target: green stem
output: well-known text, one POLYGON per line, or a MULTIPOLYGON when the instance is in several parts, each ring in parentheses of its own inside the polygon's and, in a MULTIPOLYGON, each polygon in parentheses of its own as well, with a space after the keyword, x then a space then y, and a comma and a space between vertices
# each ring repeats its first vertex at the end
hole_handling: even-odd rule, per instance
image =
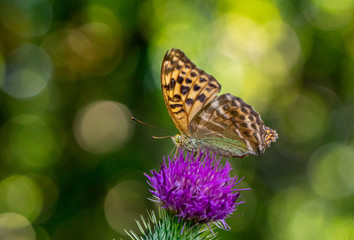
POLYGON ((142 235, 138 236, 132 232, 128 233, 131 238, 135 240, 191 240, 189 239, 200 240, 215 239, 216 236, 211 232, 206 224, 201 225, 190 221, 184 221, 173 215, 162 210, 159 214, 159 221, 153 212, 149 216, 149 220, 145 221, 143 217, 141 223, 137 222, 142 235))

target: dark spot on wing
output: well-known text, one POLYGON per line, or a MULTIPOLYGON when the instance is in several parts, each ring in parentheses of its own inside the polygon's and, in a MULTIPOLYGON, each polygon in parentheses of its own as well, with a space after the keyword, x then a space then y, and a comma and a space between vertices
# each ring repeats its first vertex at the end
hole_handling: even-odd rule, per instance
POLYGON ((211 83, 207 84, 212 88, 217 88, 217 86, 211 83))
POLYGON ((225 100, 228 101, 227 96, 229 94, 223 94, 225 95, 221 95, 218 99, 220 100, 218 101, 222 101, 225 102, 225 100))
POLYGON ((193 105, 194 100, 191 98, 187 98, 185 102, 186 104, 190 106, 193 105))
POLYGON ((182 94, 182 95, 186 95, 190 90, 190 87, 188 86, 184 86, 182 85, 180 89, 180 90, 182 94))
POLYGON ((176 81, 173 77, 170 82, 170 89, 173 89, 175 87, 176 81))
POLYGON ((245 120, 245 116, 243 115, 242 114, 239 118, 242 120, 245 120))
POLYGON ((257 127, 255 123, 252 123, 251 126, 254 130, 257 130, 257 127))
POLYGON ((227 114, 223 114, 221 117, 226 120, 230 119, 228 115, 227 114))
POLYGON ((196 91, 200 90, 201 87, 197 84, 195 84, 193 88, 194 91, 196 91))
POLYGON ((241 107, 241 111, 246 114, 248 113, 248 109, 245 107, 241 107))
POLYGON ((181 96, 179 94, 175 94, 174 97, 174 99, 178 100, 177 101, 181 100, 181 96))
POLYGON ((249 116, 248 117, 250 121, 254 121, 254 117, 251 115, 249 116))
POLYGON ((173 68, 165 68, 165 75, 166 75, 170 74, 173 70, 173 68))
POLYGON ((248 124, 246 123, 241 123, 240 125, 244 128, 248 128, 248 124))
POLYGON ((182 68, 182 65, 178 65, 177 63, 176 69, 179 70, 182 68))
POLYGON ((203 103, 205 100, 206 99, 205 94, 200 94, 199 96, 198 94, 197 100, 203 103))
POLYGON ((180 111, 174 112, 172 113, 177 114, 184 112, 184 109, 183 108, 179 110, 180 111))
POLYGON ((190 73, 191 78, 192 77, 196 77, 197 75, 197 73, 193 71, 190 73))
POLYGON ((230 110, 230 106, 228 105, 223 105, 222 108, 225 112, 226 111, 230 110))
POLYGON ((179 76, 178 75, 177 81, 179 84, 183 84, 182 83, 184 79, 183 77, 179 76))
POLYGON ((189 65, 185 65, 186 70, 187 69, 190 69, 192 67, 189 65))
POLYGON ((199 80, 200 83, 207 82, 208 80, 204 78, 201 77, 199 80))
POLYGON ((192 81, 189 77, 188 79, 187 77, 186 82, 188 84, 192 83, 192 81))
POLYGON ((177 107, 183 107, 183 105, 181 104, 170 104, 170 107, 173 109, 177 107))
POLYGON ((249 131, 244 131, 242 132, 244 136, 245 134, 246 137, 250 137, 250 135, 249 131))
POLYGON ((252 134, 254 138, 258 141, 259 141, 258 137, 256 132, 253 132, 252 134))
POLYGON ((220 117, 222 115, 219 109, 218 109, 215 111, 217 116, 220 117))
POLYGON ((238 111, 234 110, 229 112, 231 113, 230 114, 233 116, 238 116, 239 115, 238 111))
POLYGON ((212 107, 211 104, 212 103, 208 104, 209 105, 205 110, 206 113, 210 114, 216 109, 212 107))
POLYGON ((240 106, 239 105, 237 101, 231 101, 231 106, 236 107, 240 106))

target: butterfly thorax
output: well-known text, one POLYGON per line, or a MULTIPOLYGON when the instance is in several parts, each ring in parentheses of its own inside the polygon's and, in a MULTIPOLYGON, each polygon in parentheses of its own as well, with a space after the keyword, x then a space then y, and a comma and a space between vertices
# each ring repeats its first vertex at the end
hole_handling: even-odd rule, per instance
POLYGON ((200 149, 201 144, 200 139, 192 137, 187 136, 183 134, 182 135, 178 134, 172 137, 171 137, 175 145, 179 148, 184 148, 190 151, 196 151, 200 149))

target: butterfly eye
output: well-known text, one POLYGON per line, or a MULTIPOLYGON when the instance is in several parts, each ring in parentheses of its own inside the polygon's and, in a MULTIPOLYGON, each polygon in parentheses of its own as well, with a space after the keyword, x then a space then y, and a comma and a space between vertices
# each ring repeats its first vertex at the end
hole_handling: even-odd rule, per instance
POLYGON ((176 135, 176 142, 178 143, 182 143, 183 142, 182 139, 183 139, 182 135, 178 135, 180 134, 176 135))

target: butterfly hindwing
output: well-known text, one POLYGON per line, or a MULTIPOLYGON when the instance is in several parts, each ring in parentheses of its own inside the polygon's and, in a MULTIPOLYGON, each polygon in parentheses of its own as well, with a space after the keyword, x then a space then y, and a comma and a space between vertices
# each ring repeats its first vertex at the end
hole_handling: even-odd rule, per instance
POLYGON ((217 93, 220 92, 221 87, 215 78, 198 68, 187 58, 183 52, 177 49, 172 49, 166 53, 162 63, 161 72, 161 86, 166 106, 170 115, 178 129, 184 134, 188 134, 188 125, 196 113, 207 104, 215 98, 217 93))
POLYGON ((260 155, 268 145, 267 139, 268 133, 260 116, 253 108, 241 99, 230 94, 223 94, 208 104, 194 117, 189 126, 190 135, 199 139, 200 139, 205 148, 207 148, 216 153, 226 156, 242 157, 249 154, 260 155))

